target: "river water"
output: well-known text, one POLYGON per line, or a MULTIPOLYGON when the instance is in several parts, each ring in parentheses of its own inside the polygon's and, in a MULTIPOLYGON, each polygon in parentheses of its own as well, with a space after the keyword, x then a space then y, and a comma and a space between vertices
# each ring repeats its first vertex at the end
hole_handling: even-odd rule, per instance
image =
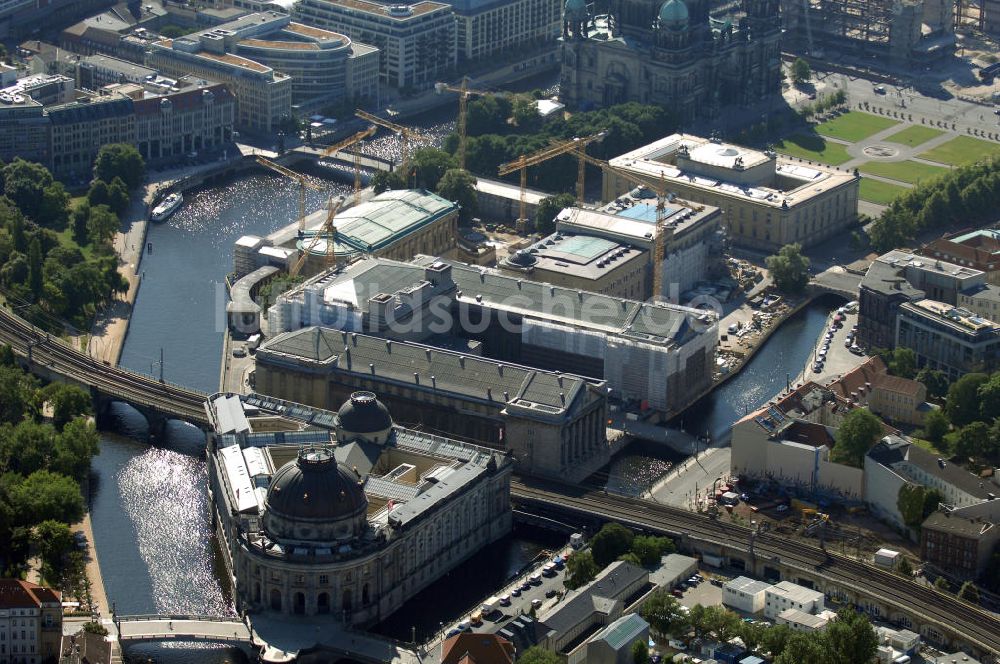
MULTIPOLYGON (((103 435, 101 454, 95 458, 92 511, 95 540, 109 599, 121 614, 156 613, 232 614, 232 606, 218 580, 208 514, 202 434, 192 427, 171 422, 162 448, 146 445, 143 418, 123 405, 118 412, 117 435, 103 435)), ((298 217, 298 193, 294 185, 279 176, 255 174, 186 196, 185 204, 168 222, 150 227, 148 239, 154 249, 142 259, 143 280, 121 362, 134 370, 156 374, 162 347, 164 379, 212 393, 218 386, 225 307, 224 278, 231 269, 233 242, 243 234, 267 234, 298 217)), ((747 409, 760 405, 784 387, 785 373, 799 373, 833 303, 826 302, 808 307, 782 327, 740 374, 689 410, 682 419, 686 430, 718 437, 747 409)), ((538 533, 518 531, 424 592, 400 617, 381 626, 384 632, 405 640, 413 626, 421 636, 454 617, 427 611, 426 606, 444 607, 458 614, 533 559, 542 549, 559 544, 538 533)), ((633 445, 607 468, 609 487, 633 488, 656 480, 677 457, 653 445, 633 445)), ((146 645, 129 648, 129 661, 169 664, 216 664, 246 662, 239 649, 205 646, 146 645)), ((307 210, 322 206, 328 195, 347 192, 347 184, 316 179, 329 193, 307 192, 307 210)), ((449 124, 432 115, 423 120, 424 130, 437 141, 451 129, 449 124)), ((399 146, 393 137, 381 136, 368 150, 381 156, 391 155, 399 146)))

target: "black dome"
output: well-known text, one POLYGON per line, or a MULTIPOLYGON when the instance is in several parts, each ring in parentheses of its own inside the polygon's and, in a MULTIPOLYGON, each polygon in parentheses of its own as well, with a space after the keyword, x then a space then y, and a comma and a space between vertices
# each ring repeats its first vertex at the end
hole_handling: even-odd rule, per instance
POLYGON ((326 448, 314 448, 301 451, 296 461, 285 464, 273 475, 267 498, 267 509, 274 515, 290 520, 304 520, 330 522, 353 517, 367 510, 367 499, 355 473, 346 467, 337 463, 331 450, 326 448))
POLYGON ((345 431, 360 434, 366 434, 384 431, 392 427, 392 419, 387 408, 377 398, 375 394, 371 392, 360 391, 352 394, 349 401, 344 403, 338 412, 339 427, 345 431))
POLYGON ((537 262, 536 257, 526 250, 522 249, 516 251, 514 255, 509 255, 507 259, 511 264, 523 267, 529 267, 537 262))

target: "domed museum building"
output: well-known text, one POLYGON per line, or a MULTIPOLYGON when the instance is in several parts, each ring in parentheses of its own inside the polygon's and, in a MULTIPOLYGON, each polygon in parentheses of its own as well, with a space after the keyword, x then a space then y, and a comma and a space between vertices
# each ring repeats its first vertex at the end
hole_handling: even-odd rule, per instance
POLYGON ((407 600, 485 546, 508 533, 511 527, 510 484, 513 460, 501 452, 395 426, 387 409, 372 392, 355 392, 336 414, 259 395, 216 394, 206 403, 214 430, 208 445, 210 488, 214 524, 232 579, 239 610, 307 615, 328 614, 348 624, 366 626, 382 621, 407 600))

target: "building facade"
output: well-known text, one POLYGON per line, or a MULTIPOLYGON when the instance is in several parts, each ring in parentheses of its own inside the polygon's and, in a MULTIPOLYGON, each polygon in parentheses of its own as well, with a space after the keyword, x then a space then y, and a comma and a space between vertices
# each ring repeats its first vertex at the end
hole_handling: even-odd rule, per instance
POLYGON ((62 632, 62 615, 61 592, 19 579, 6 578, 0 580, 0 662, 14 664, 40 664, 47 661, 55 661, 60 655, 62 632))
POLYGON ((132 100, 123 96, 116 95, 106 97, 86 98, 66 104, 50 107, 46 111, 50 124, 51 159, 49 167, 56 178, 84 178, 92 172, 93 163, 101 146, 111 143, 134 143, 136 120, 132 100))
POLYGON ((764 616, 774 621, 783 612, 788 609, 795 609, 810 614, 823 611, 825 607, 824 593, 786 581, 782 581, 764 590, 764 616))
POLYGON ((232 578, 237 609, 289 615, 328 615, 350 626, 368 626, 384 620, 413 596, 511 529, 510 478, 513 465, 505 455, 488 449, 398 427, 373 393, 357 393, 335 413, 256 396, 215 395, 207 404, 215 433, 208 445, 209 480, 213 498, 212 520, 232 578))
POLYGON ((424 0, 411 4, 381 4, 367 0, 300 0, 292 12, 298 21, 349 35, 352 39, 376 46, 379 50, 381 84, 396 88, 428 88, 456 67, 457 59, 456 24, 454 10, 446 4, 424 0))
POLYGON ((988 567, 990 559, 1000 544, 1000 503, 994 499, 963 508, 953 509, 946 507, 940 508, 925 519, 920 531, 921 559, 934 565, 939 569, 951 575, 966 579, 978 579, 988 567))
MULTIPOLYGON (((735 244, 763 251, 776 251, 786 244, 797 243, 807 248, 840 234, 856 222, 860 176, 819 164, 803 164, 770 152, 763 152, 687 134, 674 134, 610 160, 611 165, 623 170, 654 188, 664 187, 668 193, 690 202, 710 205, 721 209, 728 239, 735 244)), ((604 200, 612 200, 634 187, 633 182, 619 174, 605 171, 603 189, 604 200)))
POLYGON ((560 35, 562 0, 445 0, 454 10, 457 23, 457 44, 459 60, 479 60, 498 53, 506 53, 522 49, 529 50, 548 44, 554 44, 560 35))
POLYGON ((974 315, 970 311, 932 300, 925 299, 900 304, 897 317, 897 327, 894 346, 909 348, 915 352, 918 366, 942 371, 953 381, 970 372, 983 372, 990 373, 1000 367, 1000 324, 974 315))
POLYGON ((311 327, 275 336, 260 347, 255 356, 256 389, 265 394, 329 409, 357 390, 377 391, 400 422, 418 429, 430 430, 513 453, 521 473, 581 480, 609 462, 611 454, 605 431, 608 398, 604 382, 537 370, 441 348, 326 328, 311 327))
POLYGON ((268 313, 272 334, 316 324, 431 344, 433 334, 447 334, 482 343, 482 354, 495 360, 605 380, 612 396, 628 403, 666 413, 678 412, 710 386, 718 333, 718 320, 706 311, 662 303, 643 303, 526 280, 490 270, 422 256, 407 264, 380 259, 365 260, 322 274, 278 298, 268 313))
POLYGON ((607 106, 629 102, 656 104, 671 108, 681 123, 717 117, 727 106, 747 107, 780 94, 780 32, 778 0, 745 0, 738 20, 717 21, 709 17, 710 2, 702 0, 669 0, 661 3, 648 0, 615 0, 607 14, 593 16, 584 0, 567 0, 564 13, 560 99, 570 107, 607 106))
POLYGON ((135 117, 135 145, 146 161, 154 162, 221 147, 232 140, 236 119, 236 100, 224 85, 217 84, 164 96, 139 99, 133 102, 135 117))
POLYGON ((996 229, 981 229, 975 231, 942 238, 932 241, 922 247, 919 252, 922 256, 985 272, 987 283, 1000 286, 1000 232, 996 229))

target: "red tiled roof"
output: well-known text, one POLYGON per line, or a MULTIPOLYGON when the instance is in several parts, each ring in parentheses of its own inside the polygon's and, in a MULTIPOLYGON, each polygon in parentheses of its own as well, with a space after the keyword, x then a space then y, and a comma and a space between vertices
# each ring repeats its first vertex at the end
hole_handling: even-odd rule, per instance
POLYGON ((857 393, 860 387, 864 387, 866 383, 871 383, 873 387, 882 376, 886 375, 887 369, 883 361, 877 357, 872 358, 827 386, 841 399, 851 401, 851 392, 857 393))
POLYGON ((918 381, 897 376, 885 375, 879 379, 875 387, 879 389, 884 389, 891 392, 909 395, 915 397, 919 395, 923 386, 918 381))
POLYGON ((42 603, 61 603, 61 593, 40 585, 16 579, 5 578, 0 580, 0 609, 23 608, 40 608, 42 603))
POLYGON ((462 633, 449 638, 443 644, 441 664, 512 664, 514 660, 515 649, 511 642, 494 634, 462 633))
POLYGON ((1000 256, 995 255, 1000 251, 1000 242, 991 237, 983 236, 978 236, 961 243, 943 238, 935 240, 927 244, 920 252, 928 258, 940 258, 961 265, 971 266, 988 272, 988 265, 993 264, 995 269, 1000 268, 1000 256))

